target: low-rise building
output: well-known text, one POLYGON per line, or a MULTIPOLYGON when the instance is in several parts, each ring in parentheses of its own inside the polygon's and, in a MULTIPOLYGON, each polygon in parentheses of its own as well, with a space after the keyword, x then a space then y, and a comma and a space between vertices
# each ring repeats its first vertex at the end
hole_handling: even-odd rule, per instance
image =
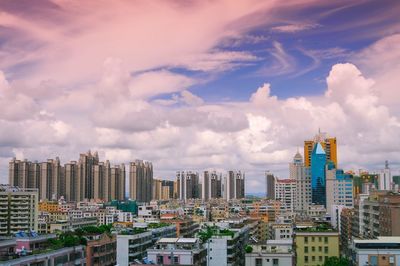
POLYGON ((373 266, 383 266, 400 265, 400 237, 379 237, 376 239, 357 239, 353 240, 353 262, 358 266, 370 265, 373 266))
POLYGON ((310 228, 296 229, 294 233, 294 239, 296 251, 296 265, 311 266, 315 266, 324 264, 325 260, 329 257, 339 257, 339 232, 328 229, 324 226, 316 226, 310 228))
POLYGON ((253 245, 246 247, 245 264, 247 266, 287 266, 294 265, 294 259, 295 255, 292 248, 293 242, 292 240, 269 240, 265 242, 267 243, 253 245))
POLYGON ((156 245, 152 248, 147 249, 148 259, 153 263, 159 265, 183 265, 206 266, 207 251, 201 244, 199 238, 163 238, 156 242, 156 245))
POLYGON ((11 235, 20 231, 29 231, 31 230, 38 231, 38 190, 36 189, 22 188, 14 187, 7 185, 0 185, 0 235, 11 235))
POLYGON ((268 239, 274 240, 278 240, 293 239, 293 228, 292 224, 286 223, 273 223, 269 225, 268 239))
POLYGON ((105 233, 104 234, 98 235, 87 241, 86 250, 86 266, 114 266, 116 263, 116 239, 115 235, 111 236, 105 233))
POLYGON ((81 266, 85 265, 85 261, 84 246, 76 246, 74 247, 68 247, 47 251, 33 255, 24 256, 16 259, 1 262, 1 265, 6 266, 36 265, 81 265, 81 266))

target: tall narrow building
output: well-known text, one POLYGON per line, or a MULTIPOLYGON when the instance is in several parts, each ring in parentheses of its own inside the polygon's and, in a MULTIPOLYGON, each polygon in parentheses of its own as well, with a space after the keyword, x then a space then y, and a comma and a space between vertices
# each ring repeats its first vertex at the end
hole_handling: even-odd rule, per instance
POLYGON ((224 198, 227 200, 236 199, 240 199, 245 197, 245 174, 240 171, 228 171, 228 174, 225 179, 225 185, 224 198))
POLYGON ((200 198, 201 197, 199 189, 200 188, 199 181, 199 175, 197 172, 187 171, 178 171, 176 175, 177 185, 177 190, 179 198, 179 199, 183 200, 200 198))
POLYGON ((210 181, 211 183, 210 173, 209 171, 205 171, 203 172, 202 189, 202 200, 206 201, 210 199, 211 195, 210 194, 210 185, 211 187, 210 181))
POLYGON ((317 143, 314 147, 313 152, 311 158, 311 175, 312 197, 312 203, 319 205, 324 205, 326 208, 326 185, 325 168, 327 161, 326 154, 321 144, 322 143, 317 143))
POLYGON ((290 179, 295 180, 296 184, 296 192, 294 204, 294 211, 302 215, 306 215, 308 208, 311 203, 311 182, 310 169, 304 165, 302 156, 298 151, 293 158, 293 162, 289 164, 290 179))
POLYGON ((130 183, 130 198, 139 202, 150 202, 152 197, 153 177, 153 167, 151 162, 145 162, 141 160, 136 160, 135 162, 131 162, 130 165, 129 179, 130 183))
POLYGON ((78 166, 76 161, 72 161, 69 163, 65 164, 64 168, 65 170, 65 194, 64 196, 67 201, 77 201, 79 200, 78 196, 80 195, 80 187, 78 181, 78 166))
POLYGON ((94 167, 93 166, 99 163, 98 153, 91 154, 90 149, 87 153, 81 154, 78 163, 78 184, 80 187, 80 191, 79 200, 90 199, 94 198, 94 176, 93 171, 94 167))
POLYGON ((392 188, 393 179, 389 165, 388 161, 385 161, 385 167, 381 172, 379 175, 379 189, 382 190, 391 190, 392 188))
POLYGON ((267 171, 265 174, 266 178, 266 198, 271 199, 275 199, 275 178, 273 174, 267 171))

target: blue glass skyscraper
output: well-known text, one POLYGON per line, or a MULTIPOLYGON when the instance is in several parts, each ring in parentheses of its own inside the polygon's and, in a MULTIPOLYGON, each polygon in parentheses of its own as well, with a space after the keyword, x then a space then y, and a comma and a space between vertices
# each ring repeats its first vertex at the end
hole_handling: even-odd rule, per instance
POLYGON ((312 198, 312 203, 320 205, 324 205, 326 208, 326 183, 325 168, 327 161, 326 157, 326 153, 321 144, 319 142, 314 146, 311 158, 311 176, 312 198))

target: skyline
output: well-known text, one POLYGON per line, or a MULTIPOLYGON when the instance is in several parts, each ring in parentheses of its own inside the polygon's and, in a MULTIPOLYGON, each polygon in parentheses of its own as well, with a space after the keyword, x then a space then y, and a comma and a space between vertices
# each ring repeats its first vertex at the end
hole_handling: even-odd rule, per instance
POLYGON ((383 169, 385 160, 389 160, 392 168, 399 169, 400 143, 400 113, 397 87, 400 82, 400 22, 396 16, 400 11, 400 3, 396 1, 338 1, 331 3, 316 1, 295 1, 288 4, 271 1, 238 1, 233 5, 227 1, 203 2, 162 1, 155 3, 116 1, 111 6, 105 1, 39 1, 34 6, 22 1, 1 1, 0 6, 0 181, 6 184, 8 163, 12 157, 43 161, 58 156, 66 163, 88 149, 99 151, 100 157, 118 164, 141 158, 154 163, 154 177, 173 179, 177 170, 240 169, 246 172, 248 192, 261 192, 265 181, 264 172, 268 170, 282 177, 288 177, 288 165, 304 140, 311 139, 320 129, 338 140, 338 167, 347 170, 369 169, 374 170, 383 169))

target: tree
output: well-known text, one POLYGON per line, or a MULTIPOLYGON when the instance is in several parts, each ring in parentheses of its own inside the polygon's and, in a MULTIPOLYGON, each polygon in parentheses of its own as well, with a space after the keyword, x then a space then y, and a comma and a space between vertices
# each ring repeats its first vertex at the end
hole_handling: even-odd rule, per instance
POLYGON ((325 261, 323 265, 324 266, 352 266, 353 264, 351 260, 347 258, 343 257, 328 257, 325 261))

